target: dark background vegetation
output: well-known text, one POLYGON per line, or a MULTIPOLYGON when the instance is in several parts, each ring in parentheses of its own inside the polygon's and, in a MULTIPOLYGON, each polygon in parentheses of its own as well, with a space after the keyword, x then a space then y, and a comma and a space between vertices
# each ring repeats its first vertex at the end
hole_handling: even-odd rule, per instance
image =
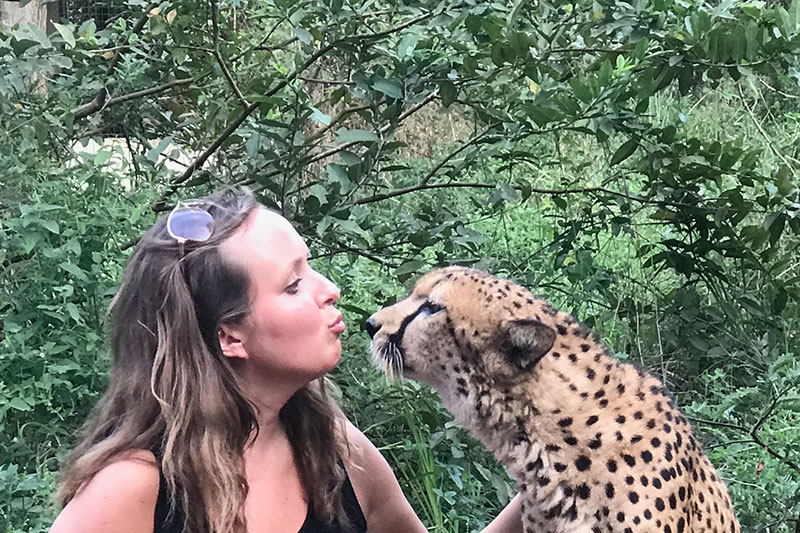
POLYGON ((799 239, 800 2, 666 0, 598 1, 180 0, 160 2, 120 1, 71 3, 50 35, 34 26, 0 29, 0 425, 0 531, 45 531, 56 511, 50 502, 58 466, 106 382, 105 313, 129 251, 145 228, 178 199, 202 195, 227 184, 246 184, 295 223, 312 248, 316 267, 340 284, 347 323, 343 360, 333 376, 345 410, 387 455, 416 510, 432 532, 471 532, 484 526, 515 491, 503 469, 451 421, 427 386, 386 382, 371 366, 361 322, 377 307, 400 296, 419 274, 441 264, 471 264, 514 279, 579 317, 607 340, 620 358, 656 372, 677 397, 730 489, 742 526, 748 532, 800 531, 799 239))

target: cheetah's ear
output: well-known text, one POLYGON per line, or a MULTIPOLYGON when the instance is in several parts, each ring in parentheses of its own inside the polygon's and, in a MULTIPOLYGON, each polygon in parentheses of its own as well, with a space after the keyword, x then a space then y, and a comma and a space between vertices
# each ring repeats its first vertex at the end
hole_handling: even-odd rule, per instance
POLYGON ((514 319, 506 322, 507 337, 503 345, 506 362, 517 370, 530 371, 541 358, 550 351, 554 344, 556 336, 556 331, 537 320, 529 319, 514 319))

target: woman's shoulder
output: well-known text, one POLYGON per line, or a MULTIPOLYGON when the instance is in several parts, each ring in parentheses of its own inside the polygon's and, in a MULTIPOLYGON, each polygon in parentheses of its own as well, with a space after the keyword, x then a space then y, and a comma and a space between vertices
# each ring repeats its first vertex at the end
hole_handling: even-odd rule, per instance
POLYGON ((160 478, 158 465, 151 451, 140 449, 134 449, 118 454, 81 487, 60 513, 49 533, 69 533, 81 531, 86 533, 118 531, 128 533, 153 532, 153 519, 159 490, 160 478))

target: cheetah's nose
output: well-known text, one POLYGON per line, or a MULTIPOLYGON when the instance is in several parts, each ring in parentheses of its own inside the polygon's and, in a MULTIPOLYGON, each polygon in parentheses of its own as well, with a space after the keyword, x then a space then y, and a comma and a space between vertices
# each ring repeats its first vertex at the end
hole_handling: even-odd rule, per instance
POLYGON ((365 328, 370 337, 374 337, 375 333, 380 329, 380 325, 377 322, 373 317, 369 317, 365 322, 365 328))

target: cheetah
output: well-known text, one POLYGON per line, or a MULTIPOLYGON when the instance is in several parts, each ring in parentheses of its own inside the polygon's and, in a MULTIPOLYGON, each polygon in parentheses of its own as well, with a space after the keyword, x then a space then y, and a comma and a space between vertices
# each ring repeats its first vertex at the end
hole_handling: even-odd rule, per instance
POLYGON ((567 313, 560 312, 519 285, 470 268, 449 267, 423 275, 407 298, 379 311, 366 320, 373 356, 385 372, 429 383, 437 391, 445 407, 504 464, 517 481, 521 494, 522 516, 525 533, 623 533, 646 532, 671 533, 739 533, 740 529, 726 487, 692 432, 691 426, 656 377, 616 359, 598 337, 567 313))

